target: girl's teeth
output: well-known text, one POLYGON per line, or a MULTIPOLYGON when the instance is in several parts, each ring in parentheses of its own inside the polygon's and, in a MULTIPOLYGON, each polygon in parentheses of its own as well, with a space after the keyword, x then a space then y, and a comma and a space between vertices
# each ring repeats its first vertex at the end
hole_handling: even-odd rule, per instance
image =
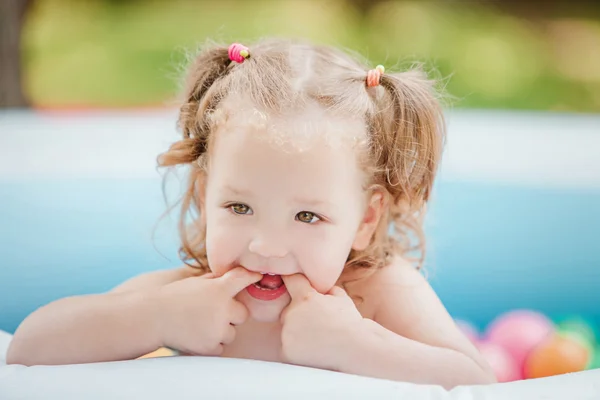
POLYGON ((259 289, 267 291, 265 290, 271 290, 270 288, 261 286, 260 284, 256 283, 254 284, 253 285, 253 286, 259 289))

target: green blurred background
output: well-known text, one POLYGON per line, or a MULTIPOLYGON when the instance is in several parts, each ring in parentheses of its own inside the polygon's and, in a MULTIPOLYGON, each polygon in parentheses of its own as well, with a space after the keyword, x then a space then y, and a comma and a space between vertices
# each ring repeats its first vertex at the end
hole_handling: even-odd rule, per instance
POLYGON ((208 38, 227 43, 234 41, 246 42, 265 36, 305 37, 315 41, 351 48, 366 56, 372 63, 401 68, 420 60, 443 81, 455 108, 492 108, 592 112, 600 112, 600 2, 486 1, 314 0, 174 0, 170 1, 114 0, 37 0, 29 3, 21 35, 23 90, 30 103, 38 107, 140 107, 169 105, 176 94, 186 53, 208 38))

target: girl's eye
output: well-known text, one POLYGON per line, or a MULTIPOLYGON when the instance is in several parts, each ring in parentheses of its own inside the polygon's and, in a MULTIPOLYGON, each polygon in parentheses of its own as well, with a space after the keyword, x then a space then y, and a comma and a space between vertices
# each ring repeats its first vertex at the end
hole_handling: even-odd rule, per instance
POLYGON ((322 219, 317 216, 317 215, 311 212, 303 211, 301 212, 300 212, 296 215, 296 219, 301 222, 312 224, 322 219))
POLYGON ((252 212, 250 208, 246 205, 237 203, 239 204, 233 204, 228 207, 236 214, 244 215, 251 214, 252 212))

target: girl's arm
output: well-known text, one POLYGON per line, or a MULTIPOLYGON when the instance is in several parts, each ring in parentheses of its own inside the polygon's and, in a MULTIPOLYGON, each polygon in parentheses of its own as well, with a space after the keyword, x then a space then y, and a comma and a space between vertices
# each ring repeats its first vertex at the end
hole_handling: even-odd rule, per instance
POLYGON ((345 372, 396 380, 427 384, 438 384, 448 388, 460 385, 493 383, 496 381, 492 370, 470 341, 462 334, 431 287, 422 275, 410 266, 399 263, 380 270, 369 279, 366 296, 376 296, 378 301, 373 321, 365 318, 363 327, 358 334, 345 364, 341 369, 345 372))
POLYGON ((423 384, 440 385, 447 389, 462 385, 492 384, 496 382, 494 375, 487 366, 478 364, 476 360, 456 350, 428 345, 399 335, 387 329, 371 320, 365 319, 365 327, 361 332, 361 336, 356 338, 356 343, 350 350, 351 356, 346 358, 347 364, 340 368, 342 372, 385 379, 423 384))
POLYGON ((42 364, 49 365, 110 361, 130 359, 152 352, 161 346, 158 325, 155 289, 177 280, 190 276, 188 271, 182 268, 175 270, 154 272, 131 279, 109 293, 65 298, 49 304, 37 310, 25 319, 16 331, 7 353, 7 364, 36 365, 42 364))

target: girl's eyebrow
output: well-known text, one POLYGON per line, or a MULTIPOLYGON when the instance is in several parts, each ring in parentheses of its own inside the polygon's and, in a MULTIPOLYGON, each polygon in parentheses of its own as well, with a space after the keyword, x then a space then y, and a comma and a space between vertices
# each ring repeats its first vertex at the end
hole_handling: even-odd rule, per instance
POLYGON ((298 203, 301 204, 306 204, 312 206, 322 206, 333 207, 333 206, 332 202, 315 199, 299 198, 294 198, 293 200, 298 203))
POLYGON ((253 193, 249 190, 245 189, 241 189, 235 188, 231 186, 227 185, 226 185, 222 188, 225 190, 230 192, 235 195, 246 196, 251 196, 252 194, 253 193))

